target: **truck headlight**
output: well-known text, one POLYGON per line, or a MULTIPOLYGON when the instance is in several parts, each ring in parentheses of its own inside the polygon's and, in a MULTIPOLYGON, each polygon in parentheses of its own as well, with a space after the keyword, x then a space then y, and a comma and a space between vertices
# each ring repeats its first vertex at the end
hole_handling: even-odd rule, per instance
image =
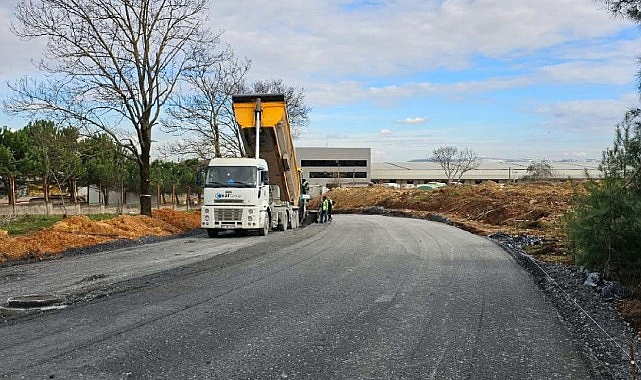
POLYGON ((253 221, 253 217, 252 216, 248 216, 248 220, 249 222, 253 221))
POLYGON ((249 214, 253 214, 254 212, 254 210, 253 209, 249 209, 248 212, 249 214))
POLYGON ((208 222, 210 220, 210 216, 209 215, 205 215, 204 218, 204 220, 208 222))

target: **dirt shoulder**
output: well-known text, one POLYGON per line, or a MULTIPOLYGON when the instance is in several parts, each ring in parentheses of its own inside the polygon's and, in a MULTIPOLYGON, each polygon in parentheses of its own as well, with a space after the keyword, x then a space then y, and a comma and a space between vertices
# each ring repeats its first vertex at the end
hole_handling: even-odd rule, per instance
POLYGON ((200 212, 184 212, 167 209, 152 210, 152 217, 137 215, 121 215, 107 221, 91 221, 88 217, 81 215, 70 216, 57 223, 51 228, 39 231, 30 235, 12 236, 0 233, 0 263, 18 262, 24 260, 39 260, 58 255, 70 250, 103 244, 119 240, 132 240, 149 236, 168 236, 177 235, 200 227, 200 212))
POLYGON ((429 191, 408 189, 394 189, 383 187, 357 188, 335 188, 329 194, 336 203, 336 210, 343 208, 382 207, 389 209, 424 211, 442 214, 459 221, 480 232, 495 232, 499 230, 510 233, 537 232, 556 237, 560 233, 559 222, 563 214, 570 209, 571 198, 578 192, 584 191, 582 185, 569 182, 558 183, 541 183, 500 185, 492 182, 488 182, 477 186, 451 186, 429 191))

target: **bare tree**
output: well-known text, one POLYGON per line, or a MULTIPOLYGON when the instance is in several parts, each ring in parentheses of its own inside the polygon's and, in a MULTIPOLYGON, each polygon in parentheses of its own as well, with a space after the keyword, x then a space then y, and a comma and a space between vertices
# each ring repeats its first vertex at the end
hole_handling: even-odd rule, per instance
POLYGON ((554 173, 551 164, 545 160, 539 161, 534 161, 530 163, 526 170, 526 174, 525 179, 532 180, 546 180, 550 179, 554 177, 554 173))
POLYGON ((213 157, 236 157, 245 155, 244 146, 234 117, 231 97, 235 94, 248 94, 279 93, 284 94, 293 137, 299 137, 308 122, 311 108, 304 103, 304 89, 283 84, 283 80, 257 81, 247 85, 243 79, 250 68, 250 61, 236 59, 231 49, 227 49, 224 55, 219 56, 216 64, 198 71, 192 71, 188 77, 189 88, 183 93, 176 94, 171 103, 168 112, 169 117, 163 120, 164 130, 174 135, 184 136, 182 140, 165 144, 161 149, 168 155, 195 156, 204 160, 213 157))
POLYGON ((134 157, 140 169, 140 192, 141 214, 151 215, 150 175, 150 156, 153 128, 158 122, 163 108, 185 74, 212 63, 201 60, 203 51, 211 51, 217 47, 219 38, 204 26, 208 0, 22 0, 16 7, 17 24, 12 25, 13 32, 24 38, 48 38, 48 43, 44 58, 36 66, 47 75, 47 79, 38 81, 26 77, 9 85, 15 94, 3 104, 10 114, 20 113, 41 114, 58 121, 66 121, 86 128, 88 133, 105 132, 134 157))
POLYGON ((166 145, 169 153, 193 156, 203 159, 214 157, 233 156, 243 155, 243 146, 234 117, 231 100, 232 95, 240 92, 244 82, 244 78, 250 67, 250 61, 236 59, 232 50, 228 48, 214 59, 217 63, 207 66, 203 66, 191 71, 187 76, 187 82, 189 87, 185 93, 177 93, 170 103, 168 110, 168 117, 162 121, 164 131, 174 135, 186 136, 183 140, 166 145))
POLYGON ((478 156, 473 151, 468 148, 461 150, 453 146, 442 146, 433 151, 432 161, 439 163, 445 172, 448 185, 454 180, 459 181, 463 174, 478 167, 479 163, 478 156))

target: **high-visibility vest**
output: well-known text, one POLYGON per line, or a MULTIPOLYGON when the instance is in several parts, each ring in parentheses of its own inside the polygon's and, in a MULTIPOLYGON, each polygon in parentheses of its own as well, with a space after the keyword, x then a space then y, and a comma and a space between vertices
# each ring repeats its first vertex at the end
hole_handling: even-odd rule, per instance
POLYGON ((322 209, 323 211, 327 211, 328 209, 329 203, 327 199, 326 199, 322 201, 322 209))

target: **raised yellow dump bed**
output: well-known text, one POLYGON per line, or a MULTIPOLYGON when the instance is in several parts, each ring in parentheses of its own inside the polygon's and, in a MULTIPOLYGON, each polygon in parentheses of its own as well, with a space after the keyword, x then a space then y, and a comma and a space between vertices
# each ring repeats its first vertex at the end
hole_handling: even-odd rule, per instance
POLYGON ((281 200, 291 202, 298 206, 300 194, 300 180, 284 94, 255 94, 251 95, 236 95, 232 97, 234 112, 240 131, 247 157, 255 157, 256 147, 256 111, 258 106, 261 117, 261 128, 259 142, 259 157, 267 162, 269 169, 270 184, 280 186, 281 200))

